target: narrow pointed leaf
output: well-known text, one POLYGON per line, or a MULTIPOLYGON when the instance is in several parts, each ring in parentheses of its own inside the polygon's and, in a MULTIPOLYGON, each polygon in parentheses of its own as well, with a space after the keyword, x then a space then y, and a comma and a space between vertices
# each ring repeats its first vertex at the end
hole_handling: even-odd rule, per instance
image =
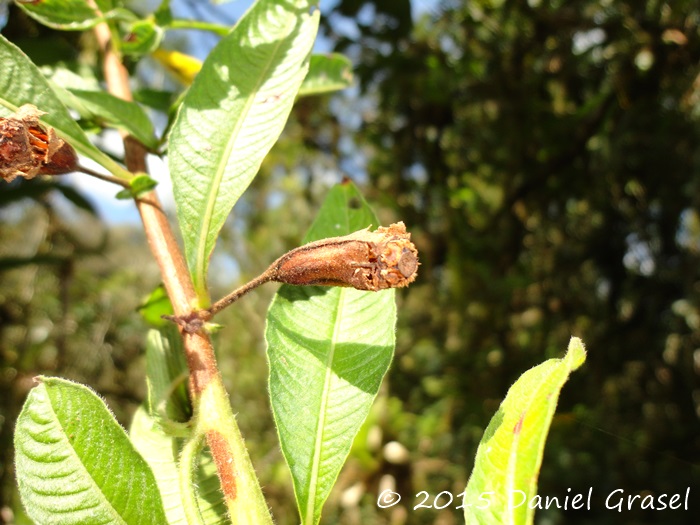
POLYGON ((146 351, 146 367, 148 394, 148 401, 147 406, 149 415, 166 419, 175 422, 187 422, 192 415, 192 411, 187 390, 188 371, 182 339, 176 327, 171 323, 164 326, 159 330, 149 330, 146 351))
POLYGON ((67 30, 84 30, 94 26, 103 19, 99 10, 105 13, 112 7, 112 0, 95 0, 98 10, 88 0, 16 0, 16 4, 20 6, 25 12, 42 24, 56 29, 67 30))
POLYGON ((341 90, 350 86, 353 81, 352 64, 348 58, 341 54, 333 53, 326 55, 312 55, 310 63, 309 71, 301 86, 298 95, 299 97, 304 96, 316 95, 341 90))
POLYGON ((158 144, 152 122, 146 113, 137 103, 124 100, 103 91, 96 91, 76 89, 69 89, 70 93, 78 99, 81 104, 81 109, 86 110, 93 116, 98 117, 111 126, 125 131, 132 135, 144 145, 151 149, 157 148, 158 144))
POLYGON ((585 351, 581 340, 575 337, 570 340, 567 355, 561 359, 551 359, 524 373, 510 389, 504 401, 488 426, 478 448, 474 467, 464 495, 464 511, 466 524, 487 524, 498 523, 533 524, 534 509, 529 504, 537 491, 537 480, 542 460, 545 442, 556 407, 560 391, 572 371, 581 366, 585 360, 585 351))
MULTIPOLYGON (((299 511, 304 524, 318 524, 322 508, 349 452, 354 438, 366 417, 392 359, 395 341, 394 330, 396 318, 394 291, 364 292, 349 288, 309 287, 285 286, 280 288, 268 312, 266 334, 270 372, 270 388, 271 402, 284 456, 291 470, 299 511)), ((376 218, 354 186, 348 182, 338 186, 331 191, 307 236, 306 241, 347 234, 377 223, 376 218)))
POLYGON ((127 436, 101 399, 86 387, 59 378, 41 378, 41 384, 31 391, 18 419, 14 439, 16 454, 16 471, 21 498, 29 515, 38 524, 103 524, 155 525, 167 523, 154 476, 148 465, 133 447, 127 436))
POLYGON ((100 164, 117 176, 128 176, 128 173, 109 157, 92 145, 86 135, 73 119, 67 109, 54 92, 46 79, 39 70, 21 50, 0 35, 0 89, 0 116, 9 117, 23 104, 30 103, 47 113, 41 119, 45 124, 54 128, 59 136, 72 145, 78 153, 100 164))
POLYGON ((199 296, 205 298, 207 266, 218 234, 232 207, 256 174, 263 159, 282 131, 299 88, 308 70, 308 59, 317 31, 319 15, 314 2, 299 0, 280 2, 276 0, 259 0, 240 20, 232 32, 225 36, 207 58, 185 97, 171 134, 169 153, 169 161, 179 222, 183 237, 187 261, 199 296))

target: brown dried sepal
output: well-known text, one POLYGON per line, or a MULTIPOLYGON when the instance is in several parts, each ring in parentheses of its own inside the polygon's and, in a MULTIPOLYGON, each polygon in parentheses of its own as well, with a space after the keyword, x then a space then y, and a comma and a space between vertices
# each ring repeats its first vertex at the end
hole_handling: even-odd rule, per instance
POLYGON ((406 286, 415 280, 419 264, 417 251, 402 221, 387 227, 380 227, 373 231, 368 228, 345 236, 324 239, 304 245, 289 252, 273 263, 268 271, 272 280, 294 285, 315 285, 352 287, 361 290, 375 291, 406 286))
POLYGON ((20 177, 31 179, 40 174, 55 175, 67 173, 76 170, 78 163, 78 158, 74 150, 68 143, 57 137, 53 128, 47 128, 40 124, 39 119, 44 113, 31 104, 26 104, 19 108, 13 117, 5 118, 0 118, 0 176, 8 182, 20 177))

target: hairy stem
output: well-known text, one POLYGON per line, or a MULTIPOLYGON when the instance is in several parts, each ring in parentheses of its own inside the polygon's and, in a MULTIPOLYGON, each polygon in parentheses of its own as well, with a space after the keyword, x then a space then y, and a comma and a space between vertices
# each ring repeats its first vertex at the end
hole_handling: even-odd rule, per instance
POLYGON ((208 314, 209 318, 233 303, 252 290, 263 284, 274 280, 274 276, 268 271, 248 282, 214 303, 211 307, 205 310, 208 314))
MULTIPOLYGON (((172 303, 176 315, 183 315, 192 310, 197 300, 184 258, 156 193, 152 190, 136 199, 136 205, 141 216, 148 243, 160 269, 165 287, 172 303)), ((199 397, 199 393, 212 378, 219 376, 212 345, 206 333, 202 332, 198 334, 190 334, 184 338, 185 351, 190 371, 190 391, 194 398, 199 397)), ((126 100, 132 100, 128 73, 112 46, 110 28, 103 22, 95 27, 95 33, 104 56, 103 69, 109 92, 126 100)), ((146 162, 146 148, 127 134, 123 134, 125 149, 125 164, 132 173, 147 171, 146 162)))
POLYGON ((128 189, 130 188, 129 182, 127 180, 116 177, 109 175, 99 173, 88 168, 82 165, 77 165, 77 171, 91 176, 102 180, 116 184, 128 189))
MULTIPOLYGON (((272 519, 230 405, 217 365, 211 340, 203 327, 191 333, 181 330, 183 344, 190 373, 189 389, 193 403, 195 426, 204 433, 216 467, 230 517, 233 522, 271 524, 272 519)), ((197 306, 197 296, 184 258, 156 193, 151 191, 135 199, 143 224, 148 243, 161 272, 164 284, 176 315, 183 316, 197 306)), ((103 69, 109 92, 125 100, 132 100, 128 74, 113 46, 111 30, 105 22, 95 26, 94 31, 104 58, 103 69)), ((146 172, 146 148, 132 137, 124 134, 126 167, 133 173, 146 172)), ((183 489, 189 492, 196 490, 191 481, 183 489)))

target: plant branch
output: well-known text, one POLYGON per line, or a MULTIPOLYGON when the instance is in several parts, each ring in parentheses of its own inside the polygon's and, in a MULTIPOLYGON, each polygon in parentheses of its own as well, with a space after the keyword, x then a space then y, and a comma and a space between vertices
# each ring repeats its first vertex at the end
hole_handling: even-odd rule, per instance
MULTIPOLYGON (((271 524, 272 519, 229 402, 217 365, 211 340, 203 328, 193 333, 181 332, 185 354, 190 374, 189 388, 193 404, 195 427, 204 433, 215 464, 230 518, 233 522, 271 524)), ((197 296, 184 258, 156 193, 151 191, 135 199, 149 245, 161 272, 164 284, 176 315, 183 315, 191 311, 197 303, 197 296)), ((109 92, 125 100, 132 100, 128 74, 113 46, 111 30, 106 23, 99 23, 94 29, 104 60, 103 69, 109 92)), ((123 134, 126 166, 132 173, 146 172, 146 148, 131 136, 123 134)), ((186 499, 196 488, 190 480, 184 488, 186 499)))
POLYGON ((190 29, 207 31, 212 32, 220 36, 225 36, 230 32, 231 28, 230 26, 196 20, 174 19, 168 24, 168 28, 177 29, 190 29))
MULTIPOLYGON (((176 314, 183 315, 191 310, 197 299, 184 258, 156 193, 152 190, 135 200, 151 250, 161 271, 164 284, 176 314)), ((194 398, 199 397, 199 393, 212 378, 218 376, 213 348, 207 334, 202 333, 197 336, 185 337, 184 346, 190 372, 190 391, 194 398)), ((105 22, 95 26, 94 31, 103 54, 103 69, 109 92, 125 100, 132 100, 128 73, 112 45, 110 28, 105 22)), ((131 173, 146 172, 146 148, 127 134, 122 133, 125 147, 125 163, 131 173)))
POLYGON ((119 185, 129 190, 130 185, 127 180, 116 177, 109 175, 102 174, 92 170, 82 165, 78 165, 76 171, 86 174, 105 181, 119 185))
POLYGON ((244 295, 261 285, 274 280, 274 276, 269 272, 265 272, 247 283, 241 286, 216 302, 204 312, 208 312, 208 318, 213 316, 236 301, 244 295))

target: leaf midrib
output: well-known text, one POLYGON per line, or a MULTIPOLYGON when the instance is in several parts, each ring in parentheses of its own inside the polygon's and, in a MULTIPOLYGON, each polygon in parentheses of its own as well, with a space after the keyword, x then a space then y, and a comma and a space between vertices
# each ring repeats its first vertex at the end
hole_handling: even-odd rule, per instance
MULTIPOLYGON (((528 444, 528 440, 523 441, 521 438, 524 430, 525 418, 532 408, 537 406, 536 400, 539 399, 540 392, 549 386, 549 379, 558 369, 555 367, 547 371, 546 379, 541 380, 539 385, 533 395, 529 396, 529 401, 526 408, 520 414, 523 419, 523 423, 521 429, 513 440, 513 444, 511 447, 514 453, 509 454, 508 463, 506 470, 506 484, 509 501, 507 509, 511 509, 508 515, 508 523, 511 524, 515 523, 515 507, 512 499, 516 490, 514 487, 519 463, 520 453, 520 445, 523 443, 528 444)), ((548 402, 547 413, 551 412, 551 403, 548 402)), ((538 441, 541 441, 541 436, 538 441)))
POLYGON ((321 458, 322 446, 326 420, 326 410, 331 388, 331 382, 333 374, 331 365, 333 361, 339 335, 344 303, 346 288, 339 288, 338 305, 335 312, 335 318, 333 321, 333 329, 330 341, 330 349, 326 361, 326 371, 321 399, 312 464, 311 474, 305 519, 305 523, 312 524, 314 519, 314 514, 316 495, 318 489, 319 469, 321 458))
POLYGON ((60 442, 71 452, 69 452, 91 482, 93 489, 97 491, 97 496, 107 508, 111 510, 110 514, 112 514, 120 523, 127 524, 127 522, 121 514, 108 499, 78 453, 76 449, 68 438, 67 431, 54 405, 54 401, 45 384, 42 385, 44 389, 50 410, 55 422, 61 430, 60 435, 61 435, 60 442))
MULTIPOLYGON (((239 137, 244 122, 262 85, 269 79, 268 73, 282 45, 287 39, 283 38, 278 41, 270 58, 264 68, 259 80, 254 89, 248 97, 243 109, 221 155, 221 160, 209 187, 209 196, 201 224, 202 228, 201 233, 198 237, 198 247, 196 261, 196 269, 197 281, 201 286, 206 280, 207 245, 215 208, 222 181, 225 174, 227 164, 235 143, 239 137)), ((286 29, 291 25, 286 24, 286 29)), ((292 21, 291 26, 296 22, 292 21)))

